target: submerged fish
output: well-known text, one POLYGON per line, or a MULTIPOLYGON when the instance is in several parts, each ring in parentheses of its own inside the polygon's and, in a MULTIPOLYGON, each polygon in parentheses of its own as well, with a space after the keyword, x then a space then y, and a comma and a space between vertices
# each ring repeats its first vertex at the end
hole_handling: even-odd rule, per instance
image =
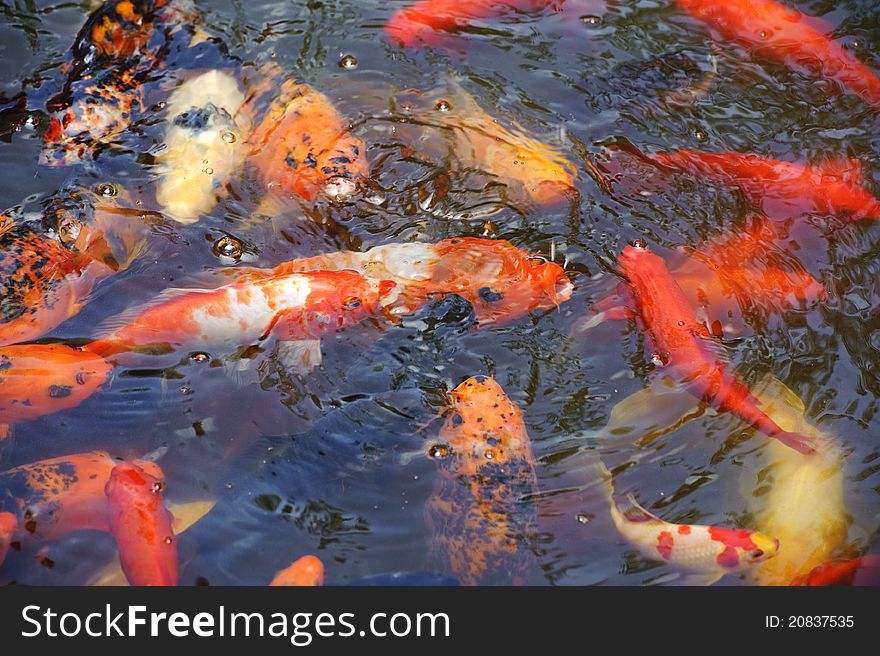
POLYGON ((480 324, 502 323, 513 320, 537 309, 557 307, 571 297, 572 285, 561 266, 516 247, 507 241, 462 237, 447 239, 433 244, 419 242, 378 246, 364 252, 337 252, 286 262, 270 271, 254 269, 225 270, 229 274, 243 276, 284 275, 295 272, 352 269, 371 279, 384 279, 394 281, 397 287, 381 301, 395 316, 415 312, 437 294, 457 294, 472 303, 480 324))
POLYGON ((101 387, 109 374, 111 366, 98 356, 59 344, 47 345, 29 344, 0 347, 0 439, 7 436, 10 425, 77 406, 101 387))
POLYGON ((179 289, 169 291, 152 303, 125 313, 113 321, 118 328, 83 348, 104 357, 128 351, 167 352, 178 348, 229 349, 263 340, 272 335, 283 341, 313 341, 326 334, 341 330, 376 314, 382 300, 395 286, 394 281, 369 279, 351 271, 321 271, 317 272, 282 274, 237 282, 212 290, 179 289))
POLYGON ((285 569, 278 571, 269 585, 275 587, 313 587, 322 586, 324 582, 324 567, 320 559, 312 555, 308 555, 300 558, 285 569))
POLYGON ((796 586, 880 586, 880 555, 870 554, 850 560, 832 562, 818 566, 805 575, 796 577, 789 585, 796 586))
POLYGON ((349 196, 353 193, 359 180, 370 175, 364 142, 348 133, 349 125, 337 112, 328 98, 308 85, 295 83, 289 80, 282 85, 280 94, 273 101, 260 124, 251 135, 249 144, 251 152, 249 161, 270 197, 298 197, 311 203, 321 191, 332 199, 349 196))
POLYGON ((122 568, 130 584, 138 586, 172 586, 178 584, 178 558, 176 542, 172 526, 173 518, 163 504, 164 477, 153 475, 134 463, 123 463, 115 466, 106 485, 106 496, 109 509, 110 528, 117 542, 122 568))
POLYGON ((104 3, 91 14, 77 36, 68 62, 64 67, 65 82, 63 88, 47 105, 51 115, 45 135, 41 162, 48 165, 68 165, 87 156, 95 146, 109 142, 129 128, 142 103, 141 86, 162 64, 171 35, 193 20, 193 10, 189 2, 161 0, 111 0, 104 3))
POLYGON ((432 455, 438 459, 439 471, 434 491, 426 506, 426 517, 431 535, 430 551, 431 569, 458 578, 464 585, 523 583, 533 559, 529 544, 534 527, 534 507, 525 498, 537 491, 536 471, 529 438, 519 408, 511 402, 497 382, 487 376, 475 376, 463 382, 451 392, 453 407, 438 436, 438 444, 432 448, 432 455))
POLYGON ((454 32, 466 26, 468 22, 493 17, 504 12, 537 12, 554 2, 554 0, 419 0, 396 12, 385 26, 385 30, 391 38, 405 46, 442 45, 444 32, 454 32))
POLYGON ((193 223, 203 214, 209 212, 226 193, 226 183, 242 166, 248 150, 246 142, 251 130, 251 122, 247 112, 242 110, 245 102, 245 96, 236 80, 229 74, 216 70, 211 70, 188 80, 175 89, 168 99, 165 107, 168 123, 164 138, 164 147, 155 156, 160 176, 157 183, 156 199, 168 215, 182 223, 193 223))
POLYGON ((620 271, 627 279, 630 307, 614 309, 619 313, 635 313, 642 330, 650 339, 658 361, 667 373, 683 384, 686 389, 699 399, 719 410, 730 412, 767 435, 804 454, 815 453, 815 446, 812 439, 802 434, 783 430, 759 408, 757 400, 734 374, 728 373, 722 359, 711 349, 711 338, 705 326, 697 318, 684 293, 670 273, 664 261, 638 242, 625 248, 619 258, 620 271))
POLYGON ((851 220, 880 220, 880 202, 864 187, 860 161, 853 159, 837 160, 819 164, 802 164, 775 160, 754 154, 729 152, 711 153, 684 150, 672 153, 656 153, 645 157, 656 164, 684 171, 692 175, 739 187, 753 198, 754 202, 762 206, 768 215, 797 216, 815 213, 851 220))
POLYGON ((703 525, 669 523, 652 514, 639 505, 632 495, 627 495, 625 504, 619 505, 615 498, 611 473, 602 465, 602 475, 604 479, 612 518, 621 535, 646 558, 666 562, 672 567, 687 574, 686 582, 709 585, 729 573, 747 570, 775 556, 780 550, 779 540, 753 530, 703 525))
MULTIPOLYGON (((105 452, 89 452, 48 459, 13 468, 0 474, 1 489, 0 506, 6 513, 11 513, 17 520, 18 531, 40 541, 55 540, 73 531, 88 529, 109 532, 110 526, 108 507, 104 489, 114 467, 121 462, 105 452)), ((161 476, 161 472, 153 462, 137 460, 136 464, 154 475, 161 476)))
POLYGON ((875 109, 880 110, 880 78, 846 49, 826 35, 833 32, 833 26, 815 17, 806 15, 772 0, 727 0, 720 2, 713 0, 676 0, 677 4, 695 18, 708 26, 713 36, 740 43, 767 59, 781 62, 796 72, 813 76, 817 74, 836 82, 846 91, 857 95, 875 109))
POLYGON ((7 512, 0 512, 0 566, 4 561, 7 553, 9 549, 15 533, 17 529, 17 519, 14 514, 7 512))
MULTIPOLYGON (((574 179, 576 170, 559 149, 550 146, 528 135, 526 130, 515 124, 509 129, 503 126, 498 119, 478 104, 474 97, 454 79, 449 79, 442 98, 435 94, 428 95, 412 92, 397 100, 398 104, 418 106, 426 99, 431 101, 430 108, 425 109, 426 116, 416 114, 415 118, 426 125, 441 128, 445 137, 452 165, 457 168, 483 171, 508 186, 508 194, 516 201, 549 205, 569 200, 577 196, 574 179)), ((415 152, 434 146, 423 131, 419 140, 411 145, 415 152)), ((411 110, 395 115, 400 121, 412 121, 414 116, 411 110)))

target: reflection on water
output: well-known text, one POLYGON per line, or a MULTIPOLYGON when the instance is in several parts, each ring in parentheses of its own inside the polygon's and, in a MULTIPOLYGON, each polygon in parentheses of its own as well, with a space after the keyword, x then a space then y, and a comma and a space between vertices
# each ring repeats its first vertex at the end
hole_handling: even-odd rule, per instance
MULTIPOLYGON (((308 374, 291 370, 277 352, 239 353, 234 365, 214 354, 170 353, 116 369, 103 389, 74 408, 15 425, 13 438, 0 442, 0 469, 99 448, 127 458, 159 453, 170 503, 217 502, 179 541, 182 584, 262 584, 303 553, 317 553, 325 563, 327 583, 343 583, 391 572, 427 572, 430 534, 423 515, 438 469, 428 456, 448 403, 445 393, 471 374, 491 374, 523 412, 537 463, 538 492, 524 501, 536 509, 532 584, 638 584, 663 577, 666 568, 638 555, 615 531, 594 465, 597 450, 615 472, 617 489, 637 491, 641 505, 671 522, 749 526, 760 519, 760 490, 774 454, 765 437, 728 415, 704 411, 665 388, 641 334, 632 322, 604 322, 584 330, 592 305, 617 291, 616 257, 631 239, 643 239, 673 266, 690 256, 707 263, 728 235, 748 233, 766 219, 774 226, 771 261, 824 289, 808 302, 764 302, 745 287, 719 287, 727 302, 719 319, 726 358, 752 387, 771 373, 803 402, 802 420, 831 436, 844 460, 840 494, 849 525, 828 555, 845 558, 870 548, 877 528, 878 450, 875 439, 880 381, 880 301, 877 226, 811 211, 797 217, 734 183, 658 166, 643 155, 688 150, 749 152, 802 164, 858 159, 864 189, 880 195, 880 117, 867 105, 809 77, 752 57, 740 47, 712 46, 699 26, 667 1, 567 1, 561 8, 479 21, 438 48, 402 49, 387 41, 382 26, 403 3, 198 1, 200 44, 189 51, 174 41, 164 62, 143 84, 144 113, 93 162, 59 169, 37 165, 48 104, 64 84, 60 68, 87 12, 77 4, 0 3, 0 205, 20 221, 36 220, 69 189, 119 188, 101 216, 118 226, 135 219, 115 246, 136 254, 99 281, 82 310, 50 331, 45 341, 80 344, 96 336, 100 323, 170 287, 197 286, 209 271, 241 264, 266 267, 317 253, 455 236, 492 236, 550 257, 573 273, 572 300, 505 325, 477 326, 471 305, 456 296, 438 299, 394 327, 366 326, 325 339, 322 366, 308 374), (233 174, 218 203, 196 222, 182 225, 163 215, 155 194, 166 124, 162 105, 178 81, 218 67, 249 89, 269 64, 325 93, 365 147, 372 172, 362 191, 344 200, 319 197, 310 205, 289 204, 261 213, 259 184, 233 174), (510 157, 504 149, 478 155, 498 135, 515 135, 563 190, 548 200, 524 179, 512 184, 488 172, 487 159, 510 157), (461 125, 489 121, 478 139, 463 136, 461 125)), ((2 565, 0 581, 50 585, 87 583, 115 557, 111 537, 85 530, 69 534, 47 547, 27 542, 2 565)), ((832 22, 835 37, 875 70, 880 70, 880 8, 868 1, 787 3, 832 22)), ((749 584, 752 578, 728 576, 720 584, 749 584)))

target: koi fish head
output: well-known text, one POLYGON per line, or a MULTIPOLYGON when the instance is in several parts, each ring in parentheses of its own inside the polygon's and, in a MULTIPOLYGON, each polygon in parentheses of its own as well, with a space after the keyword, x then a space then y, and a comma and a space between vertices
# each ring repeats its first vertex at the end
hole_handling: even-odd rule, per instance
POLYGON ((315 587, 322 586, 324 581, 324 568, 320 559, 312 555, 308 555, 300 558, 288 567, 278 572, 273 579, 269 586, 306 587, 315 587))
POLYGON ((572 284, 559 265, 539 257, 535 257, 505 241, 470 238, 453 238, 439 243, 436 250, 442 255, 428 283, 429 292, 456 293, 470 301, 474 307, 479 322, 483 324, 510 321, 537 309, 556 307, 571 297, 572 284))
POLYGON ((102 386, 111 369, 111 365, 98 356, 62 345, 48 345, 31 344, 0 347, 0 415, 9 423, 30 419, 77 406, 102 386))
POLYGON ((308 277, 310 291, 306 300, 306 312, 310 319, 316 334, 331 330, 341 330, 377 314, 383 305, 383 300, 396 286, 395 281, 367 278, 351 270, 323 271, 301 274, 308 277))
POLYGON ((533 462, 529 440, 520 409, 507 396, 501 387, 493 378, 480 375, 467 379, 455 388, 450 394, 453 407, 439 434, 440 441, 448 447, 458 463, 457 470, 462 473, 474 474, 484 467, 491 465, 503 466, 514 461, 533 462))
POLYGON ((711 539, 716 542, 720 543, 720 550, 717 559, 718 564, 725 569, 733 571, 748 569, 778 554, 780 544, 778 540, 757 531, 713 526, 708 528, 711 539))

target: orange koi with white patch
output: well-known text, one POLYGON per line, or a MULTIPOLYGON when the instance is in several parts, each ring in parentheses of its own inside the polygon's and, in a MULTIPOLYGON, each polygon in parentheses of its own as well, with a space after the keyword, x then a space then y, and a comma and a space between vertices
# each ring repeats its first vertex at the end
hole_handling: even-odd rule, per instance
POLYGON ((434 453, 446 452, 446 457, 439 460, 439 471, 434 491, 426 506, 426 517, 431 533, 430 558, 436 570, 459 579, 464 585, 522 583, 532 562, 529 540, 534 527, 534 507, 523 499, 537 491, 537 479, 530 441, 520 410, 507 396, 495 380, 485 376, 475 376, 463 382, 450 393, 454 408, 441 429, 434 453))
POLYGON ((374 315, 380 308, 381 299, 396 286, 393 281, 368 279, 350 271, 322 271, 268 276, 255 280, 245 280, 211 290, 178 290, 178 295, 151 304, 120 328, 83 348, 104 357, 127 351, 152 351, 167 352, 181 347, 214 348, 230 348, 259 341, 273 335, 284 340, 312 340, 347 327, 374 315))
POLYGON ((287 81, 282 85, 280 95, 273 101, 261 123, 250 137, 251 149, 250 162, 270 196, 288 195, 312 202, 321 191, 333 199, 352 194, 359 180, 369 175, 369 167, 363 142, 348 132, 348 124, 338 113, 328 98, 308 85, 287 81))
POLYGON ((271 587, 318 587, 324 584, 324 569, 322 561, 314 556, 308 555, 300 558, 286 568, 277 572, 270 584, 271 587))
MULTIPOLYGON (((520 249, 506 241, 462 237, 447 239, 433 244, 419 242, 378 246, 364 252, 337 252, 286 262, 271 270, 271 275, 287 275, 294 272, 352 269, 371 279, 393 280, 397 286, 382 302, 394 316, 414 312, 434 296, 444 294, 457 294, 472 303, 480 324, 505 323, 538 309, 557 307, 571 296, 573 286, 559 265, 520 249)), ((229 273, 246 277, 270 275, 260 269, 239 269, 237 274, 230 268, 229 273)))
POLYGON ((133 463, 121 463, 113 468, 105 489, 109 511, 110 526, 118 546, 121 566, 129 583, 138 586, 173 586, 178 584, 178 553, 172 525, 173 517, 163 504, 163 480, 133 463))
POLYGON ((745 385, 733 374, 728 373, 720 359, 708 346, 711 339, 705 325, 701 323, 663 260, 642 244, 628 245, 619 256, 620 271, 628 279, 628 289, 634 312, 642 330, 652 341, 659 361, 694 395, 719 410, 730 412, 770 437, 774 437, 803 454, 815 454, 815 445, 809 436, 783 430, 758 407, 758 402, 745 385))

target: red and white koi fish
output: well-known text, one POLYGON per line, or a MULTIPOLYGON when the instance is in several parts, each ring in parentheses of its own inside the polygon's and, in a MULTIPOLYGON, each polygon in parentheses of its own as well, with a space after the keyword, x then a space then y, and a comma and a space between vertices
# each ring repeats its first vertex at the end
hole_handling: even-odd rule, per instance
POLYGON ((427 45, 441 45, 443 40, 443 32, 455 32, 470 21, 493 17, 505 11, 537 12, 552 4, 554 0, 419 0, 395 13, 385 27, 386 32, 395 40, 404 46, 413 47, 427 45))
POLYGON ((433 296, 450 293, 460 295, 471 303, 481 324, 502 323, 511 321, 537 309, 557 307, 572 296, 572 285, 561 266, 516 247, 507 241, 462 237, 447 239, 433 244, 419 242, 378 246, 364 252, 337 252, 286 262, 269 271, 257 269, 226 269, 221 273, 249 277, 280 276, 297 272, 352 269, 371 279, 384 279, 396 283, 395 290, 381 301, 393 315, 409 314, 421 307, 433 296))
POLYGON ((720 410, 730 412, 767 435, 775 438, 803 454, 815 453, 814 441, 806 435, 784 430, 758 407, 758 401, 735 375, 727 372, 724 364, 709 346, 711 338, 705 325, 699 321, 680 286, 676 283, 662 258, 654 254, 640 241, 626 247, 619 258, 620 271, 628 280, 627 288, 632 308, 616 308, 617 315, 635 314, 642 330, 653 344, 658 362, 696 397, 720 410))
POLYGON ((690 580, 708 585, 729 573, 744 571, 776 555, 780 548, 779 541, 754 530, 721 527, 716 526, 669 523, 654 515, 639 505, 632 495, 628 495, 625 503, 620 505, 615 501, 611 474, 600 464, 605 481, 612 518, 616 527, 623 537, 646 558, 662 561, 690 576, 690 580))
POLYGON ((176 542, 172 526, 173 517, 163 504, 164 480, 149 473, 134 463, 123 463, 115 466, 106 485, 106 495, 109 508, 110 527, 118 545, 121 566, 130 585, 143 586, 173 586, 178 584, 178 556, 176 542))
POLYGON ((270 584, 271 587, 318 587, 324 584, 324 567, 320 559, 312 555, 308 555, 300 558, 286 568, 277 572, 270 584))
POLYGON ((795 578, 789 585, 794 586, 875 586, 880 585, 880 555, 870 554, 855 559, 833 562, 818 566, 805 575, 795 578))
POLYGON ((817 213, 852 220, 880 220, 880 201, 867 190, 862 181, 861 166, 858 160, 852 159, 832 161, 821 164, 801 164, 775 160, 757 155, 731 152, 709 153, 687 150, 672 153, 656 153, 645 157, 656 164, 685 171, 692 175, 741 188, 770 215, 798 216, 811 213, 817 213))
POLYGON ((395 287, 394 281, 369 279, 351 271, 319 271, 273 275, 254 280, 245 280, 211 290, 173 290, 146 307, 126 314, 116 320, 121 327, 83 348, 104 357, 128 351, 168 352, 181 347, 212 349, 232 348, 264 339, 271 335, 286 341, 315 340, 326 334, 341 330, 376 314, 383 298, 395 287))
POLYGON ((841 45, 826 36, 833 31, 833 27, 821 19, 803 14, 772 0, 727 0, 720 2, 713 0, 676 0, 677 4, 695 18, 708 26, 712 35, 717 39, 737 42, 751 49, 764 58, 783 63, 795 72, 812 75, 816 69, 824 77, 835 81, 846 91, 857 95, 875 109, 880 110, 880 78, 841 45))
POLYGON ((8 436, 9 427, 17 422, 31 420, 44 415, 75 407, 102 387, 112 367, 99 356, 59 344, 44 345, 29 344, 0 347, 0 440, 8 436))
POLYGON ((534 506, 522 500, 537 491, 536 469, 530 441, 520 409, 510 400, 496 381, 488 376, 475 376, 464 381, 450 393, 453 408, 438 436, 438 444, 430 450, 439 463, 438 478, 432 495, 426 505, 426 519, 431 531, 430 554, 433 569, 457 578, 465 585, 522 583, 533 560, 528 546, 529 536, 534 529, 534 506))
POLYGON ((262 121, 250 138, 251 153, 249 161, 270 197, 297 197, 311 203, 320 192, 333 199, 348 197, 355 191, 358 182, 369 175, 369 166, 363 141, 349 133, 348 123, 339 114, 328 98, 311 87, 288 80, 282 85, 280 94, 275 98, 262 121))
POLYGON ((0 566, 3 563, 7 554, 18 526, 17 518, 14 514, 7 512, 0 512, 0 566))

